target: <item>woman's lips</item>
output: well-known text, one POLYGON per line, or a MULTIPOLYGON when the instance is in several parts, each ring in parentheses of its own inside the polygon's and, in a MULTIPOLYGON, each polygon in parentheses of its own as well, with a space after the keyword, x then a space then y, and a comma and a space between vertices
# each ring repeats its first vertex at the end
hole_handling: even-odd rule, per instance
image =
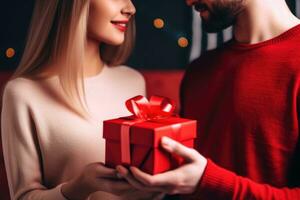
POLYGON ((112 24, 119 30, 123 32, 125 32, 127 30, 128 24, 128 20, 123 20, 125 21, 112 21, 112 24))

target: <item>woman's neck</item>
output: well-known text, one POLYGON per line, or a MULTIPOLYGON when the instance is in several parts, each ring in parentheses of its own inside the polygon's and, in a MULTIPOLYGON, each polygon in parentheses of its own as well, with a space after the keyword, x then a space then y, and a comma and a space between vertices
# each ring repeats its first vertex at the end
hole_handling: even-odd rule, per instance
POLYGON ((87 41, 85 53, 83 67, 84 65, 84 77, 94 76, 102 71, 104 64, 103 60, 101 59, 99 47, 100 45, 98 41, 88 38, 87 41))

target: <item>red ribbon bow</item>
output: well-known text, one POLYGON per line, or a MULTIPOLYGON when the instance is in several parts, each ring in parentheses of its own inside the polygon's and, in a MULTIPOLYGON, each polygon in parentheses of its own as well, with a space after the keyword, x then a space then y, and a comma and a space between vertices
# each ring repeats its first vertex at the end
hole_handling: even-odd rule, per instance
POLYGON ((156 96, 152 96, 149 102, 146 97, 140 95, 135 97, 131 98, 126 101, 126 106, 129 111, 133 114, 136 120, 130 121, 125 121, 121 128, 121 160, 122 164, 129 165, 131 161, 130 150, 130 127, 135 124, 141 122, 149 120, 153 120, 165 118, 170 117, 174 115, 175 105, 174 101, 168 98, 164 97, 156 96))
POLYGON ((134 117, 139 119, 146 120, 157 119, 169 117, 173 115, 174 114, 175 106, 175 102, 172 100, 168 98, 159 96, 152 96, 149 102, 146 97, 140 95, 135 97, 134 97, 126 101, 126 106, 129 111, 134 115, 134 117))

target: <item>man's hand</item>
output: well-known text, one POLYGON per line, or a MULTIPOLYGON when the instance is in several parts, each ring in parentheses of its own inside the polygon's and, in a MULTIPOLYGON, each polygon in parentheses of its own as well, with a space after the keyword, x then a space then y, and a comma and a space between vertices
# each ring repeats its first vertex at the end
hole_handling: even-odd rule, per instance
POLYGON ((207 160, 195 150, 187 147, 167 137, 163 137, 161 143, 163 148, 172 154, 176 154, 180 156, 185 159, 185 164, 176 169, 164 173, 158 174, 153 176, 143 172, 135 167, 130 167, 131 175, 126 168, 121 166, 117 166, 117 170, 119 174, 127 180, 131 185, 140 190, 147 191, 151 191, 164 193, 171 194, 189 194, 194 192, 202 176, 204 171, 207 164, 207 160))

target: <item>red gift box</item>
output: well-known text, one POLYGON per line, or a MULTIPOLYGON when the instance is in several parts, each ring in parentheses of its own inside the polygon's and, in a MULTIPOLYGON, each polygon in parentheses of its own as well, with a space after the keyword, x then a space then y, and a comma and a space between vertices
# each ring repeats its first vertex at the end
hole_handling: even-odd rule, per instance
POLYGON ((194 140, 196 136, 196 121, 172 116, 174 108, 174 103, 169 99, 155 96, 151 98, 149 103, 143 96, 137 96, 127 101, 126 104, 127 107, 135 116, 125 117, 104 121, 103 132, 103 136, 106 140, 106 151, 105 162, 107 166, 113 168, 118 165, 133 166, 137 167, 146 173, 153 174, 161 173, 177 167, 182 164, 183 160, 177 156, 172 155, 164 150, 160 145, 160 141, 163 136, 166 136, 175 140, 188 147, 193 148, 194 140))

